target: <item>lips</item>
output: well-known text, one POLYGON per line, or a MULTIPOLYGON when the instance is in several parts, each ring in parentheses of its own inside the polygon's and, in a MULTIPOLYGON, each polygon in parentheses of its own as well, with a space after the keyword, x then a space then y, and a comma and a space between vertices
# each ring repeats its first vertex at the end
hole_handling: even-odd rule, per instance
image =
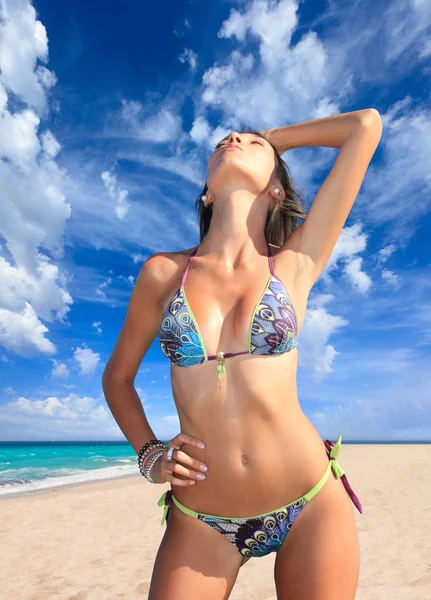
POLYGON ((225 146, 225 149, 231 148, 235 148, 240 150, 243 151, 243 149, 239 146, 235 144, 230 143, 225 146))

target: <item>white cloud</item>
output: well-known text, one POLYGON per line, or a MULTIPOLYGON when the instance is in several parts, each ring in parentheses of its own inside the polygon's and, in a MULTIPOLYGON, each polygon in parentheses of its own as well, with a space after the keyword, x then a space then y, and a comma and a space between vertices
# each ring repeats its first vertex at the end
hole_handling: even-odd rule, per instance
POLYGON ((371 285, 372 281, 371 279, 365 272, 361 271, 361 267, 363 259, 362 257, 356 257, 346 264, 344 268, 344 272, 352 284, 356 289, 362 293, 367 293, 371 285))
POLYGON ((54 378, 58 378, 65 379, 69 376, 70 372, 69 369, 65 363, 53 359, 53 368, 51 372, 51 376, 54 378))
POLYGON ((3 0, 0 6, 0 53, 1 79, 4 86, 11 91, 40 115, 46 113, 47 107, 46 89, 52 87, 56 81, 55 74, 41 66, 37 69, 37 60, 47 63, 48 59, 48 41, 45 26, 37 19, 36 10, 27 0, 3 0))
POLYGON ((72 300, 68 292, 57 284, 64 284, 65 279, 61 274, 57 266, 51 263, 47 257, 39 253, 37 257, 38 262, 35 273, 22 267, 13 267, 4 258, 0 256, 0 278, 3 287, 0 287, 0 304, 5 310, 18 313, 23 311, 28 301, 36 313, 45 320, 50 321, 56 318, 63 320, 68 311, 72 300))
POLYGON ((51 263, 48 258, 38 252, 35 259, 38 261, 35 272, 22 266, 14 267, 4 258, 0 256, 0 278, 2 282, 0 289, 0 343, 9 350, 23 356, 29 356, 35 352, 50 353, 55 352, 55 345, 44 336, 48 333, 48 328, 43 324, 41 319, 48 321, 55 319, 64 320, 72 301, 71 296, 63 286, 65 281, 57 266, 51 263))
POLYGON ((361 210, 367 221, 380 226, 385 225, 385 236, 390 240, 396 239, 399 246, 405 246, 413 234, 420 218, 429 212, 431 205, 431 177, 428 157, 431 153, 431 111, 424 107, 411 107, 413 100, 408 96, 391 107, 382 115, 383 125, 383 134, 379 146, 383 159, 383 165, 371 164, 363 187, 367 200, 361 202, 361 210))
POLYGON ((207 121, 203 116, 197 116, 194 121, 191 129, 189 133, 192 140, 197 144, 205 142, 209 137, 211 133, 211 127, 207 121))
POLYGON ((136 264, 139 262, 145 262, 148 258, 149 257, 140 253, 133 253, 132 256, 133 263, 136 264))
POLYGON ((40 150, 40 144, 37 132, 40 123, 40 119, 31 109, 26 109, 21 112, 12 114, 5 110, 0 117, 0 156, 14 163, 23 170, 28 171, 34 163, 36 157, 40 150))
MULTIPOLYGON (((229 39, 234 37, 242 49, 248 33, 248 40, 258 42, 259 63, 253 54, 245 54, 240 50, 234 48, 225 64, 218 65, 210 68, 204 73, 202 99, 204 105, 216 106, 221 109, 226 124, 236 127, 240 121, 248 125, 257 123, 261 129, 285 124, 287 115, 290 123, 339 112, 338 103, 330 98, 333 94, 334 85, 339 68, 327 53, 323 41, 312 31, 306 32, 295 45, 290 42, 298 24, 298 3, 290 0, 277 2, 255 1, 246 4, 242 12, 232 9, 228 18, 222 24, 217 36, 229 39)), ((338 95, 343 92, 345 77, 337 80, 338 95)))
POLYGON ((382 276, 385 281, 392 285, 396 285, 399 281, 399 276, 392 271, 387 269, 383 269, 382 272, 382 276))
POLYGON ((110 198, 115 202, 115 213, 119 219, 124 219, 129 210, 130 206, 126 199, 128 195, 128 191, 120 188, 117 183, 117 176, 109 171, 105 171, 101 173, 101 177, 110 198))
POLYGON ((400 0, 386 4, 385 19, 381 20, 380 25, 384 31, 386 43, 385 45, 387 62, 401 62, 401 56, 404 55, 404 61, 409 60, 409 52, 418 53, 420 58, 424 57, 422 43, 428 38, 429 32, 429 25, 431 22, 431 4, 425 0, 408 0, 408 2, 400 0))
POLYGON ((97 334, 100 335, 102 334, 102 330, 100 326, 101 324, 101 322, 93 322, 92 324, 92 328, 96 329, 97 334))
POLYGON ((127 128, 129 134, 142 140, 147 140, 160 143, 170 141, 176 138, 181 130, 181 117, 177 114, 168 106, 159 105, 157 113, 152 112, 139 102, 133 101, 122 100, 122 109, 121 114, 124 124, 127 128))
POLYGON ((89 348, 76 348, 74 354, 74 358, 78 363, 81 375, 89 375, 93 374, 96 370, 100 360, 100 355, 89 348))
POLYGON ((307 372, 311 373, 315 380, 319 380, 325 375, 330 373, 333 369, 333 364, 336 357, 339 353, 329 341, 329 338, 334 335, 343 327, 349 325, 349 321, 341 316, 330 314, 323 305, 329 302, 332 297, 328 295, 315 294, 310 300, 302 327, 299 336, 298 350, 301 365, 305 365, 307 372))
POLYGON ((191 71, 195 71, 197 66, 197 55, 193 50, 185 48, 182 53, 179 57, 180 62, 185 63, 189 63, 191 71))
POLYGON ((42 145, 45 152, 50 158, 54 158, 58 153, 61 149, 61 144, 56 140, 54 136, 50 130, 46 130, 41 136, 42 145))
POLYGON ((58 439, 80 439, 85 436, 95 439, 104 439, 108 436, 122 438, 122 434, 105 404, 90 396, 80 396, 74 392, 64 397, 50 396, 43 399, 32 399, 25 396, 20 396, 0 406, 0 419, 3 425, 7 427, 8 437, 14 435, 16 439, 46 439, 53 435, 58 439))
POLYGON ((126 276, 121 274, 118 276, 118 280, 119 279, 126 282, 128 286, 133 287, 135 282, 135 277, 132 275, 130 275, 126 276))
POLYGON ((395 244, 389 244, 378 250, 377 256, 377 260, 379 264, 384 264, 390 257, 395 251, 397 248, 395 244))
POLYGON ((329 303, 335 299, 334 295, 330 293, 319 293, 313 295, 311 301, 309 302, 316 307, 322 307, 329 303))
POLYGON ((340 235, 325 267, 325 271, 329 272, 333 269, 337 268, 340 261, 346 261, 348 262, 354 259, 359 252, 364 252, 368 238, 368 235, 362 231, 363 225, 362 223, 356 223, 350 227, 344 226, 340 235))
POLYGON ((106 280, 99 284, 97 288, 96 289, 96 294, 101 297, 106 298, 106 295, 104 291, 112 282, 112 278, 108 277, 106 280))
POLYGON ((62 255, 62 238, 66 221, 71 213, 70 206, 65 201, 63 190, 66 172, 53 161, 61 147, 50 130, 40 132, 42 119, 48 116, 48 90, 56 81, 55 75, 46 68, 37 64, 38 60, 46 63, 48 59, 48 42, 45 28, 36 17, 36 11, 27 0, 3 1, 0 6, 0 180, 2 184, 2 200, 0 204, 0 234, 5 241, 0 258, 0 272, 2 284, 0 291, 0 313, 1 327, 0 342, 9 350, 27 357, 37 351, 47 354, 55 352, 55 346, 45 337, 49 330, 41 321, 63 320, 73 301, 66 288, 67 279, 53 262, 62 255))
POLYGON ((344 274, 354 289, 362 293, 366 293, 369 289, 372 283, 371 277, 366 273, 362 269, 363 258, 356 255, 365 251, 369 234, 362 232, 363 224, 360 222, 348 227, 344 227, 340 235, 325 267, 320 277, 322 281, 329 285, 332 283, 331 272, 337 270, 342 265, 344 274))
POLYGON ((0 342, 5 348, 22 356, 29 357, 33 355, 35 351, 46 354, 51 354, 56 352, 54 344, 48 340, 45 336, 48 330, 46 326, 39 320, 30 303, 25 300, 25 307, 20 311, 12 311, 0 308, 0 342))

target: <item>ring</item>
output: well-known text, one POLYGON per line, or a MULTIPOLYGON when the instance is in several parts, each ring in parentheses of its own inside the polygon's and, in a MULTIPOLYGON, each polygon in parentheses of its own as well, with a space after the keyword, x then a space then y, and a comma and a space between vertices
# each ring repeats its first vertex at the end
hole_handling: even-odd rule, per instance
POLYGON ((172 447, 168 449, 167 458, 169 460, 173 460, 171 461, 175 460, 173 458, 173 453, 175 449, 176 448, 172 447))

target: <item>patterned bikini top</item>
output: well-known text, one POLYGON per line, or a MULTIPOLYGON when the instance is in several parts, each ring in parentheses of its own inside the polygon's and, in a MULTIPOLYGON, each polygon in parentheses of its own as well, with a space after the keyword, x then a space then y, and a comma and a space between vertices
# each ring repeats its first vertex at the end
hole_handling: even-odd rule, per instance
POLYGON ((208 356, 205 344, 198 325, 188 301, 184 287, 192 258, 197 253, 198 245, 189 256, 188 263, 179 288, 170 301, 161 321, 159 333, 159 339, 161 348, 166 357, 176 366, 187 367, 200 364, 210 360, 218 360, 219 380, 226 369, 224 359, 243 354, 270 355, 278 355, 286 353, 296 347, 298 332, 296 313, 289 295, 284 285, 274 272, 272 251, 267 243, 270 275, 264 290, 255 306, 250 322, 248 350, 235 353, 218 352, 217 354, 208 356))

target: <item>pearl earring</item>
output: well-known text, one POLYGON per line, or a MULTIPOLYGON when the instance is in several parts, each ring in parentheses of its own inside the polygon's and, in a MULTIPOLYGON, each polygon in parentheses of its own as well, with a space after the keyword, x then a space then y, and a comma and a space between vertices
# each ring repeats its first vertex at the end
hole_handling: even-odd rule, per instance
POLYGON ((274 188, 274 193, 279 194, 280 194, 281 190, 277 187, 274 188))
POLYGON ((204 203, 207 199, 207 195, 205 194, 201 196, 201 199, 204 203))

